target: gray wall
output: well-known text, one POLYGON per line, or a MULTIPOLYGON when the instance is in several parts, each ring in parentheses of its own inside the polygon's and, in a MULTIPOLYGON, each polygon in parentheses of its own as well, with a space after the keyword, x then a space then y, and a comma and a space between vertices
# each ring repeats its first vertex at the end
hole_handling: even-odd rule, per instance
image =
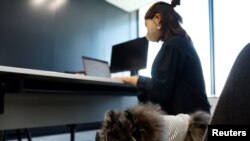
POLYGON ((112 45, 132 39, 136 38, 136 13, 128 13, 102 0, 69 0, 61 7, 55 11, 48 10, 48 4, 44 4, 38 8, 31 5, 32 0, 0 0, 0 65, 46 70, 59 71, 78 71, 83 69, 81 57, 83 55, 100 59, 110 61, 112 45))

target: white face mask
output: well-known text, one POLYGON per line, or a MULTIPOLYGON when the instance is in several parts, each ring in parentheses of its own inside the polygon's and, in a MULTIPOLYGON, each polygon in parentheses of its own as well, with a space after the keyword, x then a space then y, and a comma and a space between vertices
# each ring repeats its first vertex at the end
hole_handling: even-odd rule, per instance
POLYGON ((154 42, 158 42, 159 40, 160 35, 160 31, 158 27, 157 29, 157 25, 154 21, 154 19, 150 20, 152 19, 147 19, 146 21, 145 19, 145 23, 147 30, 147 34, 146 36, 148 40, 154 42))

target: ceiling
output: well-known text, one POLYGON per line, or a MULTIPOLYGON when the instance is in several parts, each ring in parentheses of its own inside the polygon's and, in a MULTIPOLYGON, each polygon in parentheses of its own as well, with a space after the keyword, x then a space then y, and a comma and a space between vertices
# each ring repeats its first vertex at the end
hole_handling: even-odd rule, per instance
POLYGON ((132 12, 139 9, 140 8, 147 5, 157 1, 160 1, 158 0, 104 0, 107 2, 128 12, 132 12))

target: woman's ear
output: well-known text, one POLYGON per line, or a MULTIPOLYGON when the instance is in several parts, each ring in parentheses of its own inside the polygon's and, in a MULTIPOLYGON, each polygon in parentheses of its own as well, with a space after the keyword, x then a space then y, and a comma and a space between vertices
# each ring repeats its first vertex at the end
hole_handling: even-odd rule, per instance
POLYGON ((156 15, 155 13, 154 21, 152 22, 154 22, 158 25, 160 25, 161 21, 161 16, 158 12, 156 15))

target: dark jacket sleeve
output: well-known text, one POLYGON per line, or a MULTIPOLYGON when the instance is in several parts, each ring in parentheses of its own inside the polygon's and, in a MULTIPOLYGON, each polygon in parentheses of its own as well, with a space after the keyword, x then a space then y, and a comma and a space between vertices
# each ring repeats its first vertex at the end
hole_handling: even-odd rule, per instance
POLYGON ((184 61, 185 57, 182 51, 180 50, 179 49, 178 44, 169 42, 168 44, 163 44, 161 48, 154 61, 152 68, 152 78, 145 77, 143 76, 139 76, 138 83, 137 82, 138 90, 138 97, 140 101, 144 102, 149 100, 156 103, 160 103, 162 105, 166 105, 163 103, 168 103, 168 102, 171 98, 174 92, 175 83, 178 71, 179 72, 180 71, 184 61))

